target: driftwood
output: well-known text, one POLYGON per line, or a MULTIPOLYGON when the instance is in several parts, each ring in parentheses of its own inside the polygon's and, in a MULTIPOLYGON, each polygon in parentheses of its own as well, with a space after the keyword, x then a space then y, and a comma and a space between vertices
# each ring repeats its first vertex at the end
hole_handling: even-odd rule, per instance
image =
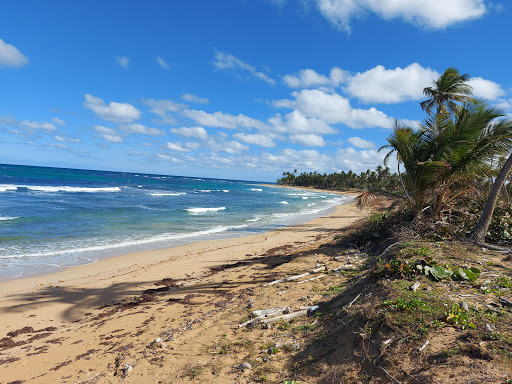
POLYGON ((317 273, 326 269, 325 265, 322 266, 317 268, 309 272, 305 272, 305 273, 288 277, 272 281, 272 282, 263 285, 263 287, 276 285, 277 284, 284 282, 292 281, 307 276, 311 274, 317 273))
POLYGON ((283 314, 283 315, 271 318, 262 319, 261 322, 264 324, 266 324, 283 320, 286 320, 301 316, 303 316, 307 315, 308 311, 306 310, 302 310, 300 311, 294 312, 287 314, 283 314))
POLYGON ((313 280, 322 278, 326 276, 327 275, 323 274, 312 278, 297 282, 297 284, 300 284, 308 282, 313 280))
POLYGON ((251 312, 253 316, 260 317, 268 317, 283 313, 288 310, 289 312, 289 308, 286 306, 279 306, 281 307, 276 307, 265 309, 259 310, 255 310, 251 312))
POLYGON ((499 302, 504 306, 511 306, 512 308, 512 302, 508 300, 503 298, 504 297, 499 297, 499 302))

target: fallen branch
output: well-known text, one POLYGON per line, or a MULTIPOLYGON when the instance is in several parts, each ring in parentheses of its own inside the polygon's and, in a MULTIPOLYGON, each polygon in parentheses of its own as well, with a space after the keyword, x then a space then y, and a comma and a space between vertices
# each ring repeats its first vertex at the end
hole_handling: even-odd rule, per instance
POLYGON ((289 307, 285 306, 282 306, 278 307, 274 307, 266 309, 258 310, 251 311, 252 315, 256 316, 257 317, 268 317, 283 313, 286 311, 289 311, 289 307))
POLYGON ((271 318, 262 319, 261 322, 264 324, 266 324, 279 321, 284 320, 292 319, 293 318, 307 315, 308 311, 306 310, 300 310, 302 311, 292 312, 294 313, 284 314, 284 315, 271 318))
POLYGON ((312 278, 297 282, 297 284, 301 284, 304 283, 317 279, 319 279, 326 276, 325 274, 321 275, 320 275, 312 278))

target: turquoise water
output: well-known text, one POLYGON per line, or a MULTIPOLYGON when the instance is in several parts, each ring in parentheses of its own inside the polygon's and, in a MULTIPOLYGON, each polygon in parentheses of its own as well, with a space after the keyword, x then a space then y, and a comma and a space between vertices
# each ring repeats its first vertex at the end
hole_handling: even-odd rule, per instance
POLYGON ((0 281, 50 272, 70 266, 90 263, 99 259, 133 252, 181 245, 197 241, 241 236, 304 222, 332 211, 335 206, 353 200, 349 197, 332 194, 267 186, 252 182, 158 175, 9 165, 0 165, 0 281))

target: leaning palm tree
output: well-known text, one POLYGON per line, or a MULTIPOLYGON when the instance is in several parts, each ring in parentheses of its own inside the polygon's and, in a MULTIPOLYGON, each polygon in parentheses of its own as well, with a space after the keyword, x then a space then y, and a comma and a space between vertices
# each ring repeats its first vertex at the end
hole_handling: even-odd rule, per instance
POLYGON ((437 116, 449 112, 456 113, 460 111, 462 103, 472 101, 472 87, 468 84, 469 78, 468 74, 461 75, 457 69, 452 67, 447 69, 440 77, 433 82, 433 86, 424 88, 422 93, 429 98, 419 104, 430 116, 435 107, 437 116))

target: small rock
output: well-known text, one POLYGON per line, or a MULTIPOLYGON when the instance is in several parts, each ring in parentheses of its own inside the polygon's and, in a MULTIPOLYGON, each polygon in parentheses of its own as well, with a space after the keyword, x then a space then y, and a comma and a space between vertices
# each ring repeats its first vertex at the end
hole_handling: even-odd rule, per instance
POLYGON ((253 308, 254 306, 254 299, 251 298, 248 302, 247 307, 248 308, 253 308))
POLYGON ((252 367, 253 366, 249 363, 245 362, 241 364, 237 367, 240 369, 244 369, 243 370, 247 369, 251 369, 252 367))
POLYGON ((164 342, 161 342, 159 345, 160 348, 165 349, 169 346, 164 342))
POLYGON ((464 301, 461 301, 461 307, 462 307, 464 311, 469 312, 469 308, 468 304, 464 301))
POLYGON ((314 305, 309 307, 308 306, 307 312, 308 316, 312 316, 314 314, 318 311, 319 307, 318 305, 314 305))
POLYGON ((289 307, 287 307, 283 312, 284 314, 288 314, 292 312, 291 311, 289 307))
POLYGON ((494 328, 489 324, 487 323, 485 327, 488 332, 495 332, 494 328))
POLYGON ((155 339, 155 343, 159 343, 163 340, 159 337, 158 337, 155 339))
POLYGON ((176 338, 172 336, 168 336, 165 340, 167 342, 172 341, 176 341, 176 338))

